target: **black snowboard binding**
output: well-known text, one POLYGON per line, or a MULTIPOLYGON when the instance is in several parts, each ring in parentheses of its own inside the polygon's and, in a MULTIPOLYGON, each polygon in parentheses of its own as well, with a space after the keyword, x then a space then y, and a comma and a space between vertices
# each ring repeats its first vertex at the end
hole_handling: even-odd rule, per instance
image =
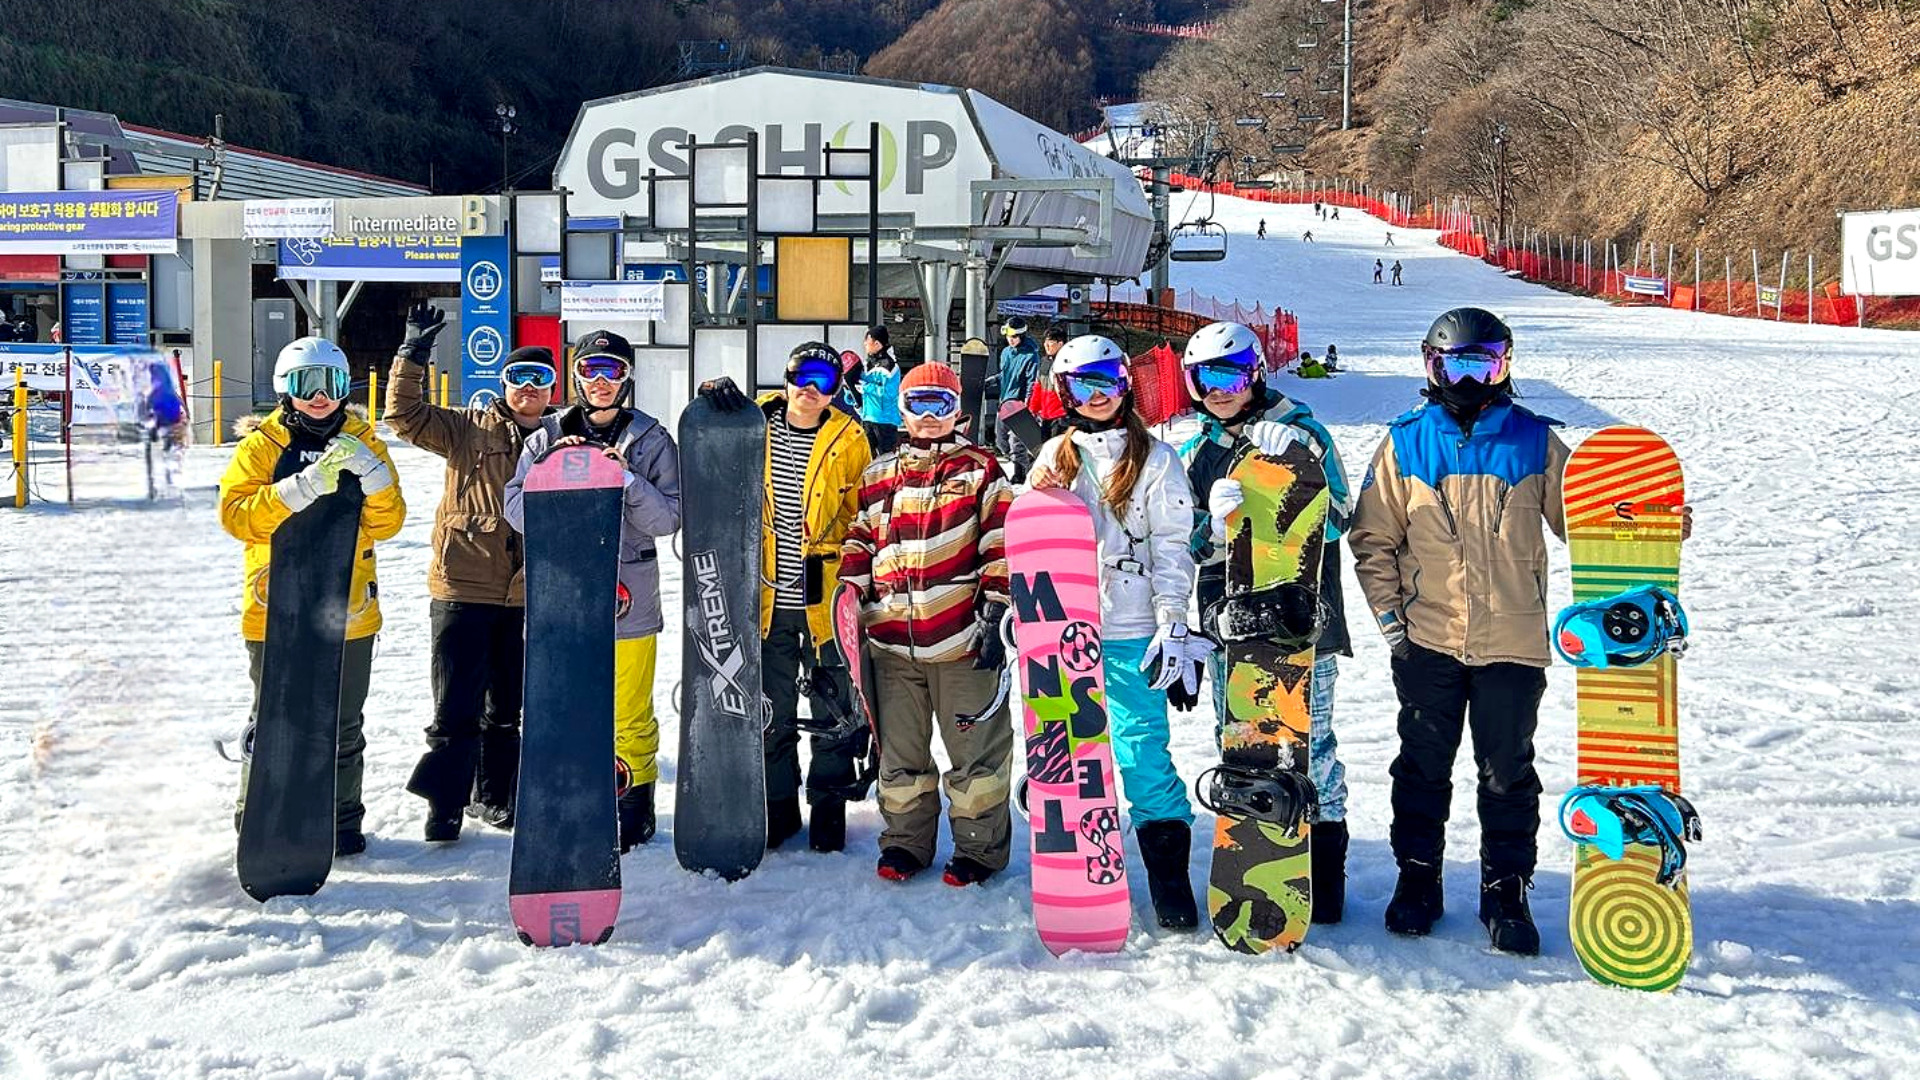
POLYGON ((1325 623, 1326 614, 1317 596, 1317 588, 1294 583, 1284 583, 1264 590, 1226 597, 1206 611, 1203 625, 1220 641, 1266 641, 1289 653, 1304 650, 1316 642, 1325 623))
POLYGON ((1296 771, 1220 764, 1201 773, 1195 783, 1195 798, 1215 815, 1252 819, 1282 827, 1288 836, 1298 836, 1301 826, 1318 815, 1317 793, 1310 779, 1296 771))

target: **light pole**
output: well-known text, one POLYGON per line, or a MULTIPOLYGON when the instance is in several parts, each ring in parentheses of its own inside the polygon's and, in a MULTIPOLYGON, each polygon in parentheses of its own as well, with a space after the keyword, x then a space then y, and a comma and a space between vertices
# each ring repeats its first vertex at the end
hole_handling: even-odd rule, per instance
POLYGON ((508 137, 519 129, 514 122, 518 112, 512 104, 498 103, 494 110, 497 119, 501 142, 502 178, 500 187, 503 193, 507 190, 509 173, 508 162, 508 137))

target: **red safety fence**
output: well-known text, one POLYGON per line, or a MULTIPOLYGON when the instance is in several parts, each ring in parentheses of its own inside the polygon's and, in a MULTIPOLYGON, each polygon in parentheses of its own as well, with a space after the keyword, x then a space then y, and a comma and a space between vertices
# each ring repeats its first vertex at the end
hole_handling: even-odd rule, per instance
MULTIPOLYGON (((1149 425, 1161 424, 1192 406, 1182 380, 1181 357, 1164 340, 1145 353, 1130 358, 1128 368, 1135 409, 1149 425)), ((1042 381, 1036 383, 1028 398, 1028 412, 1044 422, 1064 416, 1064 405, 1053 387, 1042 381)))

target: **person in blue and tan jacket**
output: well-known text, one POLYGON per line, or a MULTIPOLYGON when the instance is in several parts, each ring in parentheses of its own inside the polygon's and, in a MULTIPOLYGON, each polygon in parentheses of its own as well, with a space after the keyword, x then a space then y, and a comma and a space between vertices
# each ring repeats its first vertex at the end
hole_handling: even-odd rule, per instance
MULTIPOLYGON (((273 380, 280 406, 256 423, 242 425, 244 433, 220 482, 220 512, 223 529, 245 544, 242 625, 255 697, 248 735, 257 721, 267 625, 268 575, 274 532, 289 518, 337 492, 342 472, 354 474, 364 495, 351 582, 338 711, 339 725, 336 783, 336 855, 364 852, 362 785, 364 766, 363 706, 369 687, 375 636, 382 626, 372 545, 397 535, 407 512, 390 456, 366 419, 346 409, 351 380, 347 357, 331 340, 306 336, 287 345, 276 358, 273 380)), ((244 766, 241 789, 244 795, 247 779, 244 766)))

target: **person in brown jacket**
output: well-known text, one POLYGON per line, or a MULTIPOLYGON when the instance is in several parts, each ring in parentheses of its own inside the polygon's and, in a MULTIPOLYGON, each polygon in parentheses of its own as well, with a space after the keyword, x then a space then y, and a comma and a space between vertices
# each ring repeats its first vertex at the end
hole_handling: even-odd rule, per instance
POLYGON ((426 732, 427 747, 406 788, 427 801, 426 840, 447 843, 459 839, 462 810, 496 828, 511 829, 519 758, 524 648, 524 556, 521 539, 503 515, 503 489, 514 474, 526 438, 549 412, 557 373, 549 350, 526 346, 510 353, 501 367, 503 396, 483 407, 441 408, 426 401, 426 364, 445 319, 443 311, 422 302, 409 311, 407 337, 392 361, 385 416, 397 437, 447 459, 444 495, 436 512, 428 577, 434 714, 426 732))

